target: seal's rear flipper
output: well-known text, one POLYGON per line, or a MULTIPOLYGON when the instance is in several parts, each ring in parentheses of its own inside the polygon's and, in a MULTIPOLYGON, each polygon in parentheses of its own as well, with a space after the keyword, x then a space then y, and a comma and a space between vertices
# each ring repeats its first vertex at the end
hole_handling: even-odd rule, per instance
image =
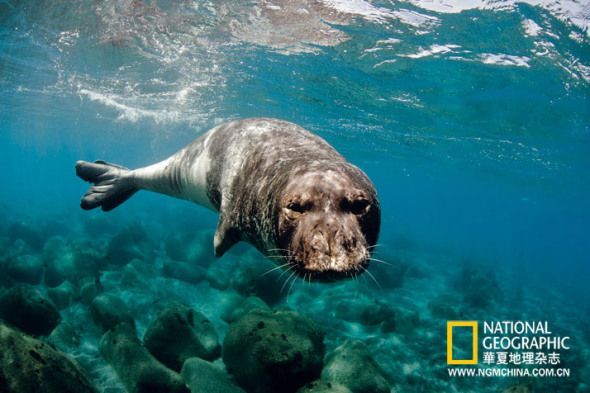
POLYGON ((103 211, 110 211, 131 197, 138 189, 132 183, 128 175, 130 171, 126 168, 118 165, 108 163, 104 161, 96 161, 92 163, 84 161, 78 161, 76 164, 76 174, 84 180, 93 184, 82 198, 80 205, 83 209, 88 210, 93 209, 100 206, 103 211))

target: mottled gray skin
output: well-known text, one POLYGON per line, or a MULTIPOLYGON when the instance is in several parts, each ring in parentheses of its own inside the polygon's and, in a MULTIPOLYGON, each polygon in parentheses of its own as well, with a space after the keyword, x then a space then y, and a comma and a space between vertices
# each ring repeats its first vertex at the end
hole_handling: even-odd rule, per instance
POLYGON ((252 244, 265 255, 282 256, 285 264, 304 277, 329 280, 349 276, 362 272, 368 263, 370 251, 377 240, 380 223, 380 209, 375 189, 366 175, 357 167, 349 163, 323 139, 292 123, 274 119, 257 118, 229 122, 213 128, 177 153, 160 163, 130 171, 125 168, 111 165, 108 173, 96 177, 95 168, 107 163, 94 164, 83 162, 77 164, 78 175, 95 184, 82 199, 82 207, 87 209, 102 206, 104 211, 114 208, 138 189, 145 189, 192 201, 219 212, 220 216, 214 242, 216 256, 220 256, 234 244, 243 240, 252 244), (116 200, 106 203, 102 200, 106 196, 116 200), (117 188, 120 198, 107 186, 117 188))

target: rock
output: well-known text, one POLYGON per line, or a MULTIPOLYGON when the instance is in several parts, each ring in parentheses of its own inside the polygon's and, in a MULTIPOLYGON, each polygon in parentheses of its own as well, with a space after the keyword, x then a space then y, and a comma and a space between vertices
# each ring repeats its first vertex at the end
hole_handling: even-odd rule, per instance
POLYGON ((132 263, 126 264, 121 271, 121 276, 120 283, 122 288, 145 288, 149 286, 148 282, 143 278, 141 274, 132 263))
POLYGON ((151 353, 155 357, 165 365, 173 370, 180 371, 185 360, 192 357, 197 357, 212 361, 219 356, 221 351, 217 335, 210 321, 203 315, 184 305, 176 304, 162 311, 148 328, 144 336, 144 345, 151 353))
POLYGON ((371 356, 369 350, 363 342, 358 340, 352 341, 349 340, 338 347, 330 354, 326 360, 326 364, 321 374, 321 379, 327 382, 344 385, 354 393, 390 393, 390 386, 380 368, 371 356))
POLYGON ((458 276, 452 284, 454 289, 456 288, 463 293, 464 301, 467 305, 476 308, 484 308, 495 302, 500 302, 503 298, 503 294, 497 282, 494 272, 490 269, 480 266, 468 266, 461 270, 458 276))
POLYGON ((35 255, 36 251, 31 248, 26 242, 21 239, 17 239, 13 241, 6 237, 2 237, 5 248, 4 252, 0 256, 0 262, 5 262, 18 256, 25 255, 35 255))
POLYGON ((249 392, 261 393, 270 392, 294 392, 305 383, 317 378, 321 370, 324 351, 323 334, 310 319, 301 316, 295 312, 287 310, 278 310, 274 311, 254 309, 237 321, 231 324, 225 338, 223 346, 223 358, 228 370, 235 378, 239 385, 249 392))
POLYGON ((123 266, 136 258, 147 261, 152 261, 154 254, 154 245, 147 233, 141 225, 136 223, 136 224, 129 225, 112 238, 107 249, 107 260, 113 265, 123 266))
POLYGON ((514 385, 502 391, 502 393, 527 393, 531 392, 530 386, 526 384, 517 384, 519 385, 514 385))
POLYGON ((80 335, 73 326, 68 323, 69 322, 64 321, 57 326, 52 332, 47 339, 47 342, 59 349, 63 351, 70 351, 79 347, 80 343, 80 335))
POLYGON ((56 287, 67 280, 77 281, 78 276, 78 272, 75 259, 76 257, 72 249, 64 249, 64 252, 57 257, 46 261, 46 265, 45 284, 49 287, 56 287))
POLYGON ((382 331, 386 333, 391 332, 402 334, 412 334, 420 324, 420 317, 418 311, 401 307, 396 307, 393 314, 388 318, 384 320, 381 326, 382 331))
POLYGON ((42 236, 38 230, 33 226, 26 223, 20 222, 13 222, 9 227, 7 233, 12 240, 21 239, 25 242, 32 248, 35 250, 40 250, 43 246, 44 240, 42 236))
POLYGON ((199 266, 192 263, 172 261, 170 260, 164 262, 163 267, 163 275, 167 277, 172 278, 194 284, 198 283, 204 280, 206 276, 207 271, 203 268, 199 266))
POLYGON ((49 393, 87 393, 96 392, 89 379, 75 361, 45 343, 23 335, 12 329, 0 324, 0 378, 0 392, 34 393, 38 392, 49 393))
POLYGON ((99 345, 99 349, 102 356, 114 369, 129 393, 185 393, 189 392, 179 374, 168 369, 154 358, 141 343, 136 336, 134 327, 126 323, 121 323, 104 334, 99 345))
POLYGON ((81 219, 84 230, 90 237, 95 238, 99 237, 107 233, 114 233, 117 229, 117 221, 108 216, 100 215, 83 215, 81 219))
POLYGON ((21 284, 13 287, 0 296, 0 317, 5 321, 26 333, 34 335, 48 335, 59 323, 61 318, 58 311, 48 298, 42 295, 40 291, 28 285, 21 284))
POLYGON ((393 307, 365 293, 359 292, 353 297, 350 296, 350 289, 346 284, 338 287, 326 296, 326 300, 337 318, 351 322, 357 322, 367 326, 374 326, 393 318, 395 314, 393 307))
POLYGON ((384 303, 378 300, 373 300, 371 304, 368 305, 362 310, 359 321, 364 325, 369 326, 377 325, 385 321, 390 319, 395 318, 395 313, 393 309, 390 305, 384 303))
POLYGON ((378 285, 369 277, 367 277, 366 283, 371 287, 378 290, 389 290, 401 287, 404 282, 409 270, 409 265, 394 257, 387 255, 383 256, 377 256, 377 259, 384 258, 383 262, 372 261, 369 270, 380 284, 378 285))
POLYGON ((170 234, 164 241, 164 248, 168 256, 174 260, 187 262, 192 265, 209 266, 214 258, 214 252, 211 240, 213 234, 209 231, 197 232, 199 233, 189 232, 175 232, 170 234))
POLYGON ((181 375, 184 381, 190 389, 191 393, 245 393, 245 391, 233 384, 229 379, 227 374, 209 362, 198 358, 189 358, 184 364, 182 368, 181 375))
POLYGON ((259 260, 264 257, 256 255, 256 257, 248 258, 243 261, 232 275, 231 286, 240 293, 245 296, 256 296, 264 300, 267 304, 272 305, 277 304, 286 296, 287 292, 283 286, 283 283, 290 275, 283 275, 284 279, 280 280, 279 277, 283 272, 278 269, 271 271, 275 266, 267 261, 259 260))
POLYGON ((231 320, 231 316, 233 312, 246 298, 241 295, 234 290, 228 289, 229 290, 219 292, 216 303, 216 308, 218 311, 218 315, 226 322, 231 320))
POLYGON ((297 393, 353 393, 347 387, 329 382, 324 381, 320 380, 312 381, 297 391, 297 393))
POLYGON ((208 268, 206 272, 206 278, 210 286, 221 291, 224 291, 231 286, 231 275, 227 275, 228 267, 221 261, 218 263, 211 264, 208 268))
POLYGON ((100 327, 105 331, 109 330, 122 323, 127 323, 133 326, 134 322, 133 318, 124 302, 116 296, 108 293, 104 293, 95 297, 90 306, 90 311, 92 318, 96 325, 100 327))
POLYGON ((43 260, 46 266, 45 277, 45 284, 50 287, 56 287, 65 281, 76 283, 84 277, 96 277, 103 263, 104 257, 96 251, 80 245, 71 244, 61 237, 52 237, 47 242, 43 250, 43 260))
POLYGON ((60 310, 69 307, 73 303, 76 296, 76 289, 71 282, 65 281, 56 288, 48 288, 47 291, 48 296, 56 307, 60 310))
POLYGON ((231 322, 235 321, 239 319, 253 309, 257 309, 270 310, 268 306, 263 300, 259 298, 254 296, 250 296, 238 305, 231 313, 225 322, 231 322))
POLYGON ((13 281, 34 285, 40 284, 43 274, 43 262, 36 256, 28 254, 24 255, 20 255, 10 259, 6 265, 5 272, 13 281))
POLYGON ((101 291, 102 289, 99 282, 95 279, 89 277, 84 279, 79 282, 79 296, 83 304, 90 304, 94 299, 101 291))
POLYGON ((428 307, 432 315, 437 318, 448 320, 455 320, 460 318, 460 314, 456 306, 460 299, 457 299, 457 297, 451 295, 447 295, 443 294, 438 296, 434 299, 428 303, 428 307))

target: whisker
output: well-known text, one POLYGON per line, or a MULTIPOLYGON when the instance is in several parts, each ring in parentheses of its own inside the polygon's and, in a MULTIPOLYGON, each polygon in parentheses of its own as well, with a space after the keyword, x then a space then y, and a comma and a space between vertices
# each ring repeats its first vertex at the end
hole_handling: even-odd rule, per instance
POLYGON ((288 303, 289 298, 291 290, 292 290, 294 284, 297 279, 297 276, 294 276, 294 277, 289 288, 287 295, 286 302, 288 303))
POLYGON ((371 246, 365 247, 368 249, 372 249, 378 247, 387 246, 384 244, 376 244, 371 246))
POLYGON ((268 249, 267 251, 271 252, 276 251, 282 251, 286 252, 290 255, 292 254, 291 250, 280 248, 275 248, 273 249, 268 249))
POLYGON ((294 275, 296 274, 296 271, 293 271, 290 276, 286 279, 282 286, 281 285, 280 293, 282 293, 284 288, 285 288, 285 286, 293 276, 294 275))
POLYGON ((381 286, 378 282, 374 275, 367 269, 364 267, 362 267, 363 271, 367 273, 370 276, 377 286, 377 287, 381 288, 381 286))
POLYGON ((295 269, 295 267, 296 266, 292 265, 287 268, 288 269, 283 270, 277 279, 277 281, 281 279, 283 275, 284 275, 289 272, 295 269))
POLYGON ((267 271, 260 275, 260 277, 262 277, 272 272, 282 268, 289 265, 290 263, 291 262, 287 262, 287 263, 277 266, 267 271))
POLYGON ((369 257, 371 258, 367 258, 371 261, 372 261, 384 264, 389 266, 393 266, 394 265, 386 261, 384 261, 380 259, 369 257))

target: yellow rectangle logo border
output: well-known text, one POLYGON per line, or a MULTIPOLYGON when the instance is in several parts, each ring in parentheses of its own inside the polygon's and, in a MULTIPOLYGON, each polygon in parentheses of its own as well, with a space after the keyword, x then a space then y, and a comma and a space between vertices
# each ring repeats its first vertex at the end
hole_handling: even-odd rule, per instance
POLYGON ((478 325, 477 321, 447 321, 447 364, 452 365, 473 365, 478 363, 478 325), (453 327, 471 327, 473 331, 472 352, 472 359, 453 359, 453 327))

